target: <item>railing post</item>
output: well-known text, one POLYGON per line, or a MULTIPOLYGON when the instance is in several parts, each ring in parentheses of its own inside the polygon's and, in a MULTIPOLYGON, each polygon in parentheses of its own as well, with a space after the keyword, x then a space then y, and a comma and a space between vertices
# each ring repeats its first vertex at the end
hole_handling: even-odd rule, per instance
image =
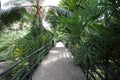
POLYGON ((52 40, 52 47, 54 47, 54 40, 52 40))
POLYGON ((5 76, 5 74, 13 70, 14 70, 14 67, 15 69, 18 65, 18 67, 21 66, 19 70, 17 68, 15 72, 17 73, 16 74, 12 76, 10 76, 10 80, 17 80, 15 79, 24 80, 32 80, 32 75, 34 70, 36 66, 37 60, 40 60, 36 58, 40 57, 37 55, 44 56, 42 57, 46 56, 43 54, 46 54, 45 48, 47 51, 50 49, 51 45, 51 41, 50 40, 49 44, 47 44, 38 49, 27 56, 21 60, 11 66, 7 68, 4 72, 0 73, 0 77, 5 76))
POLYGON ((68 47, 68 43, 67 41, 65 45, 66 47, 67 49, 68 47))
MULTIPOLYGON (((31 67, 32 65, 31 58, 29 58, 28 62, 29 70, 32 71, 31 67)), ((30 72, 29 79, 30 80, 32 80, 32 75, 31 77, 32 74, 30 72)))

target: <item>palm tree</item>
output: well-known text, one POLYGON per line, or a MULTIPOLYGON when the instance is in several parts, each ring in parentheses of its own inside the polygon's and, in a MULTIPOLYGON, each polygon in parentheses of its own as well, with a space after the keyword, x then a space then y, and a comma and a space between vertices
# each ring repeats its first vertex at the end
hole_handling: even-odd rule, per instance
POLYGON ((26 12, 25 8, 21 7, 17 7, 13 8, 5 10, 0 10, 0 22, 1 20, 0 25, 0 30, 4 29, 3 25, 4 26, 5 26, 9 25, 14 22, 17 21, 18 21, 24 16, 22 15, 26 13, 26 12))
MULTIPOLYGON (((12 0, 6 3, 5 5, 7 5, 7 4, 12 4, 16 6, 22 6, 22 7, 31 7, 31 8, 34 7, 34 9, 36 9, 36 13, 34 14, 35 17, 34 18, 38 19, 38 22, 39 22, 38 28, 40 29, 40 31, 44 30, 43 25, 42 25, 42 21, 41 20, 42 17, 41 16, 42 16, 41 7, 40 5, 43 2, 39 0, 22 0, 22 1, 18 1, 18 0, 12 0), (22 5, 23 3, 25 3, 25 2, 30 2, 31 4, 22 5)), ((33 16, 33 15, 32 16, 33 16)), ((33 17, 32 18, 33 18, 33 17)))

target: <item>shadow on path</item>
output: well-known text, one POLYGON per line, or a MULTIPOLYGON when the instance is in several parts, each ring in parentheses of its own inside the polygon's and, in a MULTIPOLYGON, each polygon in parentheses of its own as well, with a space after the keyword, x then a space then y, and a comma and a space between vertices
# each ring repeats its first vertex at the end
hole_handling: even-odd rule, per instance
POLYGON ((61 47, 56 47, 51 49, 49 53, 39 66, 36 70, 32 77, 32 80, 86 80, 86 79, 82 71, 79 67, 74 64, 73 58, 70 52, 63 46, 61 47))

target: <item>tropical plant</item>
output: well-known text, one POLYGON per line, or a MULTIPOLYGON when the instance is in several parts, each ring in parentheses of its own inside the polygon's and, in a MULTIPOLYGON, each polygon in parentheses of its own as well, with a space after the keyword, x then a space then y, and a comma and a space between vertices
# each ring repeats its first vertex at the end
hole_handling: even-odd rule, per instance
MULTIPOLYGON (((28 30, 25 29, 21 31, 18 30, 20 29, 16 30, 15 31, 14 27, 16 28, 18 27, 11 24, 15 23, 13 24, 17 24, 19 23, 17 22, 22 20, 25 19, 25 14, 28 14, 25 9, 26 8, 20 7, 15 7, 7 9, 3 10, 5 9, 0 9, 0 32, 1 30, 0 37, 0 43, 1 41, 0 48, 0 56, 1 56, 0 60, 8 60, 12 59, 13 61, 13 57, 12 53, 15 47, 15 40, 19 38, 20 37, 22 37, 28 33, 28 30)), ((26 21, 24 20, 24 24, 26 21)), ((19 28, 19 25, 18 26, 19 28)))
POLYGON ((14 59, 12 52, 13 52, 16 45, 15 46, 15 41, 21 37, 21 38, 27 34, 29 32, 27 30, 17 31, 13 31, 7 30, 10 32, 0 32, 0 44, 1 42, 0 47, 0 61, 5 60, 14 60, 13 57, 14 59))
MULTIPOLYGON (((44 30, 46 29, 40 29, 44 26, 42 26, 41 17, 40 13, 38 11, 41 10, 37 8, 40 8, 38 4, 39 2, 39 0, 36 0, 37 4, 36 6, 34 5, 31 6, 36 7, 37 10, 37 13, 34 12, 30 14, 24 15, 23 15, 22 11, 23 9, 21 10, 17 8, 21 8, 22 7, 17 4, 17 7, 10 9, 14 11, 14 13, 12 13, 9 11, 8 10, 9 15, 8 14, 7 16, 7 11, 1 12, 2 13, 0 14, 5 16, 0 16, 2 18, 0 18, 2 22, 1 24, 4 29, 5 24, 7 26, 9 24, 10 24, 17 20, 21 20, 19 21, 23 24, 25 21, 25 19, 27 19, 29 23, 33 24, 31 26, 30 32, 29 30, 27 34, 22 37, 17 38, 17 36, 16 39, 12 42, 14 43, 12 43, 6 47, 5 45, 5 48, 2 44, 2 50, 4 47, 4 53, 6 49, 6 51, 10 51, 8 52, 10 53, 6 54, 12 56, 12 59, 16 62, 21 60, 27 56, 34 52, 41 47, 50 42, 53 36, 53 34, 52 34, 48 31, 44 30), (19 11, 21 16, 18 17, 20 18, 16 18, 16 16, 19 11), (12 19, 11 20, 13 19, 13 21, 9 21, 10 19, 7 20, 6 18, 8 18, 6 17, 10 16, 9 18, 11 17, 12 19), (11 45, 12 47, 13 48, 8 49, 11 45), (5 21, 6 19, 8 22, 8 24, 5 21), (37 14, 37 17, 35 17, 35 14, 37 14), (9 50, 13 49, 12 50, 12 51, 9 50), (4 25, 3 23, 4 22, 4 25)), ((11 71, 9 76, 8 77, 13 75, 16 74, 16 73, 19 69, 20 68, 24 65, 25 65, 29 62, 26 61, 26 62, 20 65, 17 65, 19 66, 14 69, 16 70, 11 71)), ((43 55, 41 56, 41 55, 38 57, 40 60, 42 56, 42 58, 46 55, 45 54, 43 55)), ((39 62, 39 60, 37 59, 36 63, 38 64, 39 62)), ((9 44, 10 42, 6 40, 6 39, 5 37, 6 42, 9 44)), ((15 35, 12 35, 12 38, 16 36, 15 35)), ((23 74, 22 72, 21 75, 18 76, 24 75, 23 74)), ((33 58, 29 59, 29 60, 33 60, 31 59, 33 58)), ((6 60, 6 59, 7 58, 3 59, 6 60)), ((4 30, 6 31, 5 28, 4 30)), ((2 55, 4 54, 3 52, 2 55)), ((23 7, 25 7, 24 5, 23 7)), ((1 35, 3 35, 2 33, 1 35)), ((0 45, 1 47, 1 43, 0 45)), ((19 33, 18 34, 19 36, 19 33)), ((4 44, 4 41, 3 42, 4 44)))
MULTIPOLYGON (((34 6, 36 5, 31 5, 21 6, 20 3, 24 1, 19 1, 21 2, 14 0, 13 2, 13 0, 8 2, 4 5, 10 4, 14 4, 15 6, 15 7, 8 9, 5 10, 1 9, 0 12, 0 22, 1 20, 0 25, 0 29, 5 31, 9 30, 5 28, 9 26, 14 26, 12 25, 11 24, 17 21, 20 21, 20 26, 19 24, 20 28, 21 29, 22 29, 23 23, 27 22, 26 21, 26 20, 31 21, 33 20, 36 24, 38 21, 35 20, 35 22, 34 20, 35 18, 33 14, 29 14, 28 11, 27 13, 25 7, 28 6, 34 6)), ((39 7, 38 2, 39 4, 39 0, 36 0, 37 6, 35 7, 39 7)), ((40 33, 38 30, 36 36, 38 36, 40 33)), ((5 49, 1 51, 5 51, 4 50, 6 51, 8 49, 4 48, 5 49)), ((39 26, 35 26, 38 28, 36 29, 39 29, 39 26)), ((6 45, 6 47, 11 47, 8 45, 6 45)), ((13 45, 15 40, 13 40, 13 44, 11 43, 13 45)), ((30 36, 32 37, 36 35, 34 35, 30 36)), ((8 42, 4 41, 7 43, 9 43, 9 40, 8 42)), ((5 46, 1 45, 2 47, 1 48, 5 46)), ((35 28, 33 31, 35 32, 35 28)), ((38 23, 42 24, 41 23, 41 22, 38 23)), ((0 35, 4 35, 2 34, 0 34, 0 35)), ((35 1, 30 1, 33 2, 35 1)), ((16 24, 18 24, 17 22, 16 24)), ((7 38, 9 38, 8 36, 7 38)), ((3 43, 3 40, 2 41, 3 43)))
POLYGON ((24 37, 17 40, 16 42, 16 46, 14 50, 14 53, 13 53, 16 58, 16 60, 21 60, 22 59, 31 53, 32 53, 38 49, 46 44, 48 43, 46 42, 49 42, 52 38, 52 34, 48 31, 46 31, 46 30, 41 33, 40 33, 38 28, 34 25, 34 27, 32 27, 30 32, 25 36, 24 37))
MULTIPOLYGON (((15 0, 11 0, 9 1, 4 5, 11 4, 15 6, 22 7, 23 7, 27 9, 29 8, 30 10, 31 16, 29 16, 29 17, 32 21, 33 18, 36 18, 37 19, 39 23, 37 27, 38 27, 38 29, 42 32, 43 29, 44 31, 44 28, 41 22, 43 15, 42 17, 43 13, 42 10, 41 5, 44 0, 20 0, 22 1, 15 0), (26 2, 30 4, 22 5, 22 4, 26 3, 26 2), (31 11, 32 11, 32 12, 31 13, 31 11), (32 18, 30 18, 30 17, 31 17, 32 18)), ((29 10, 28 9, 28 11, 29 11, 29 10)))
POLYGON ((17 7, 13 8, 5 10, 1 9, 0 12, 0 30, 5 29, 5 26, 8 26, 13 23, 20 20, 23 16, 24 13, 26 13, 26 10, 22 7, 17 7))
POLYGON ((86 79, 91 78, 95 80, 97 79, 108 80, 119 80, 119 75, 120 69, 118 68, 120 59, 118 58, 119 54, 120 44, 119 40, 120 40, 119 34, 120 22, 119 17, 120 11, 119 6, 120 8, 119 2, 120 4, 119 0, 105 0, 107 1, 101 0, 73 0, 65 1, 67 0, 62 0, 59 8, 53 8, 48 16, 49 21, 55 24, 51 26, 57 26, 57 30, 61 31, 67 34, 68 35, 67 40, 69 44, 69 47, 71 51, 72 52, 76 63, 81 66, 87 77, 88 78, 86 79), (117 18, 115 15, 115 14, 119 16, 117 18))

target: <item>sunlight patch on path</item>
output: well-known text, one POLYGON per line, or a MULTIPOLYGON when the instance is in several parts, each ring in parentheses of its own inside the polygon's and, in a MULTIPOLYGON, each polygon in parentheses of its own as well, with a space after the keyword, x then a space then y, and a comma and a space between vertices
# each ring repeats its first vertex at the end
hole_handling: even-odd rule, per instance
POLYGON ((86 80, 85 76, 80 68, 74 64, 74 62, 73 58, 71 54, 64 46, 63 43, 59 42, 56 46, 57 46, 59 47, 55 47, 51 49, 49 53, 46 57, 38 67, 32 77, 32 80, 86 80), (63 47, 61 47, 62 45, 63 47))
POLYGON ((58 42, 55 47, 65 47, 63 43, 62 42, 58 42))

